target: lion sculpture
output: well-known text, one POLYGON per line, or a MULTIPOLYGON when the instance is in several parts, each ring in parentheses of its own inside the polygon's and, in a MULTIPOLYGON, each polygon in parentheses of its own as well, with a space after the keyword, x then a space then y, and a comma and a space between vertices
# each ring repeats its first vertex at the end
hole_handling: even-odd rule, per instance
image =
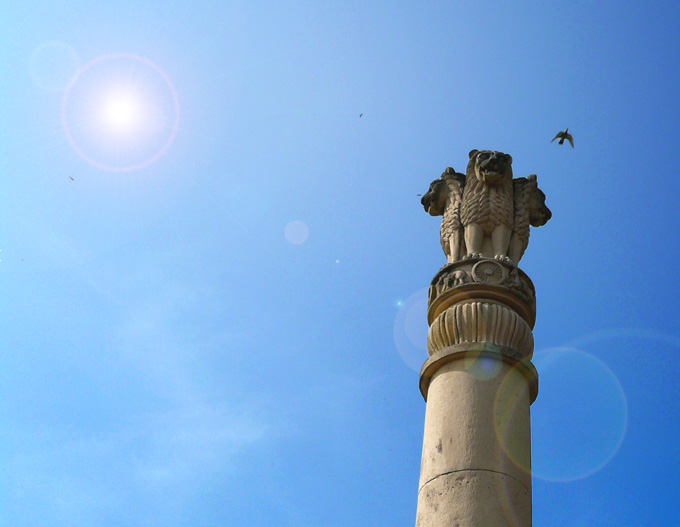
POLYGON ((469 161, 465 175, 458 173, 449 166, 438 180, 432 182, 428 191, 423 195, 421 202, 427 212, 433 216, 442 215, 441 233, 441 244, 449 262, 475 257, 492 257, 517 264, 528 246, 529 226, 542 226, 549 220, 552 214, 545 204, 545 195, 538 189, 536 176, 513 179, 510 156, 501 152, 486 150, 472 150, 469 154, 469 161))
POLYGON ((487 150, 469 152, 469 161, 466 173, 466 183, 463 191, 461 209, 461 221, 464 227, 464 236, 469 256, 492 256, 501 259, 507 256, 513 226, 512 157, 504 153, 487 150), (491 250, 487 247, 490 240, 491 250))
POLYGON ((545 204, 546 196, 538 187, 536 174, 532 174, 526 178, 513 179, 514 221, 513 232, 511 237, 508 255, 511 260, 516 263, 521 259, 528 245, 530 230, 530 226, 537 227, 545 225, 552 218, 552 212, 545 204))
POLYGON ((465 245, 460 217, 461 199, 466 175, 458 173, 451 167, 447 167, 439 179, 433 181, 430 185, 428 192, 423 195, 421 202, 428 213, 433 216, 443 215, 440 233, 442 248, 449 262, 457 261, 465 256, 465 245))

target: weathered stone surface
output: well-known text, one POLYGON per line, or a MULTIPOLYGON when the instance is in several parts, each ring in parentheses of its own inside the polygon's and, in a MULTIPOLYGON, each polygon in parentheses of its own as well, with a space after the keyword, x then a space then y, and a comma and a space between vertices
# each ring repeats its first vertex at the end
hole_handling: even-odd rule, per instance
POLYGON ((530 441, 529 394, 528 385, 522 373, 508 363, 492 357, 480 356, 467 360, 457 360, 444 365, 435 373, 429 387, 426 411, 420 482, 421 486, 441 474, 462 470, 487 470, 506 474, 521 482, 527 488, 531 488, 530 463, 530 441))
MULTIPOLYGON (((525 378, 529 392, 529 401, 531 405, 538 395, 538 374, 530 360, 523 357, 516 351, 511 348, 503 348, 487 343, 465 343, 440 349, 429 357, 422 366, 420 374, 420 389, 424 399, 428 402, 428 393, 431 381, 441 367, 451 362, 462 361, 471 371, 479 371, 482 367, 486 368, 495 361, 507 364, 525 378)), ((493 370, 500 368, 499 364, 493 370)))
POLYGON ((531 525, 531 491, 518 481, 507 475, 481 470, 463 470, 442 475, 430 481, 420 489, 418 497, 418 509, 416 517, 416 527, 526 527, 531 525))
POLYGON ((518 263, 527 247, 529 236, 529 226, 543 226, 551 217, 552 213, 545 203, 545 194, 537 187, 537 178, 534 173, 527 178, 512 179, 512 157, 501 152, 486 150, 471 150, 466 174, 460 174, 450 167, 436 180, 432 182, 428 191, 422 196, 421 203, 430 215, 443 215, 440 236, 442 247, 450 263, 467 257, 478 256, 491 257, 518 263))
POLYGON ((526 377, 516 366, 504 360, 502 354, 491 356, 482 353, 462 355, 460 359, 446 363, 437 369, 428 386, 416 527, 486 527, 531 527, 531 502, 530 403, 532 396, 526 377))

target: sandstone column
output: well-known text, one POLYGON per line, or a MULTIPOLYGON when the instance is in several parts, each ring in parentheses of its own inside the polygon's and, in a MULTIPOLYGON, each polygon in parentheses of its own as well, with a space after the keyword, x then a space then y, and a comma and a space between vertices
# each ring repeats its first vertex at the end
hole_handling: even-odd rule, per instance
POLYGON ((529 361, 533 348, 534 297, 532 284, 525 274, 511 264, 476 258, 446 265, 436 276, 430 288, 428 315, 430 326, 428 338, 428 359, 421 370, 420 390, 427 401, 416 527, 529 527, 531 523, 530 427, 529 408, 537 393, 537 374, 529 361))
POLYGON ((420 390, 427 403, 416 520, 416 527, 531 527, 531 482, 530 407, 538 394, 538 376, 530 361, 534 345, 532 331, 535 320, 535 290, 530 278, 516 266, 528 244, 529 226, 542 226, 551 218, 551 212, 545 205, 545 195, 538 189, 536 175, 513 180, 510 156, 501 152, 472 150, 465 175, 448 168, 421 199, 425 210, 432 215, 442 215, 441 244, 449 262, 435 275, 429 290, 428 309, 428 358, 421 369, 420 390))

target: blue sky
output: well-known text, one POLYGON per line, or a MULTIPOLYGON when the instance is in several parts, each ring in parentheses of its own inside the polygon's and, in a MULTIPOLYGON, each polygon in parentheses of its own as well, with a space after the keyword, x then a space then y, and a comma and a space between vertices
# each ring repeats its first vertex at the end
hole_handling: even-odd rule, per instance
POLYGON ((675 175, 680 107, 678 4, 673 2, 206 2, 24 2, 3 3, 3 45, 0 49, 0 159, 3 181, 0 205, 0 422, 0 526, 327 526, 410 525, 414 523, 425 405, 418 391, 418 370, 425 358, 424 288, 445 260, 438 243, 438 220, 424 213, 417 197, 449 165, 463 171, 471 148, 500 150, 513 155, 515 177, 536 173, 554 218, 534 232, 522 265, 538 289, 535 360, 542 384, 532 411, 535 526, 676 525, 680 424, 678 300, 678 179, 675 175), (93 107, 83 103, 121 76, 139 91, 144 111, 154 106, 157 126, 139 144, 121 136, 114 146, 84 116, 93 107), (549 143, 557 131, 569 126, 576 148, 549 143), (123 168, 153 160, 135 171, 123 168))

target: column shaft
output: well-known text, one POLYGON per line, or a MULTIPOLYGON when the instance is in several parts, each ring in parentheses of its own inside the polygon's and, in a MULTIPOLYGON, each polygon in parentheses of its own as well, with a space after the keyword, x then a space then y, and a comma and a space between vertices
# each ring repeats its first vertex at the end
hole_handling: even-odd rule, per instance
POLYGON ((471 351, 440 367, 432 377, 428 390, 416 527, 529 527, 531 523, 530 423, 529 417, 530 391, 526 377, 517 368, 500 358, 471 351))

